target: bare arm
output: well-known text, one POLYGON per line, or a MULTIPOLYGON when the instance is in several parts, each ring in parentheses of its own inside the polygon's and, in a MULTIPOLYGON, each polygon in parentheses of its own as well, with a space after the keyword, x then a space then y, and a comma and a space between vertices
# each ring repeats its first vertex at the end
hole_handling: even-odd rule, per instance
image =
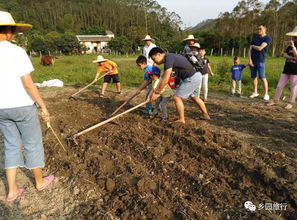
POLYGON ((294 59, 296 59, 297 57, 297 50, 294 44, 294 41, 290 41, 290 43, 289 43, 292 48, 292 50, 294 55, 294 59))
POLYGON ((286 53, 284 53, 284 58, 289 59, 295 59, 295 57, 290 56, 286 53))
POLYGON ((214 74, 209 63, 208 62, 208 68, 209 72, 213 77, 214 74))
POLYGON ((248 65, 252 67, 254 66, 254 65, 251 58, 252 47, 251 45, 248 51, 248 56, 249 60, 248 65))
POLYGON ((101 72, 97 72, 95 77, 94 81, 98 80, 99 77, 101 72))
POLYGON ((27 92, 36 103, 40 106, 41 110, 41 114, 42 118, 45 122, 49 122, 50 121, 49 116, 49 114, 45 104, 43 100, 40 95, 39 91, 38 90, 34 84, 33 82, 30 74, 28 74, 26 75, 21 77, 22 83, 24 87, 27 92))
POLYGON ((264 48, 268 46, 269 45, 265 42, 264 42, 259 46, 252 45, 252 47, 251 45, 252 49, 259 51, 262 51, 264 48))

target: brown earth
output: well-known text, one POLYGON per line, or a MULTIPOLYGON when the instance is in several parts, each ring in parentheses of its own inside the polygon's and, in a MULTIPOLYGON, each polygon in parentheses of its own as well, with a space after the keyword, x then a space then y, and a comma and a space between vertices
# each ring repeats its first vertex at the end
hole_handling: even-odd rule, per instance
MULTIPOLYGON (((169 104, 170 118, 169 122, 162 122, 161 118, 145 119, 141 117, 143 108, 134 111, 112 122, 81 136, 77 145, 66 139, 77 132, 103 120, 132 93, 129 89, 122 96, 109 91, 106 98, 99 98, 98 93, 94 91, 86 91, 79 95, 77 100, 68 100, 69 95, 77 91, 72 87, 60 89, 46 88, 41 90, 52 116, 52 126, 65 142, 67 153, 59 146, 50 131, 43 127, 47 167, 45 172, 53 174, 58 177, 51 188, 41 193, 37 193, 32 182, 32 176, 26 171, 20 172, 20 181, 25 183, 27 191, 14 205, 0 200, 0 214, 2 219, 297 219, 297 110, 284 110, 282 105, 275 107, 267 107, 261 99, 232 98, 220 93, 211 94, 207 106, 212 118, 211 122, 196 120, 199 114, 196 106, 188 100, 186 104, 186 125, 171 124, 176 115, 173 101, 169 104), (251 201, 258 207, 260 203, 281 203, 287 205, 286 210, 257 210, 253 212, 244 208, 245 201, 251 201), (29 177, 23 180, 21 175, 29 177)), ((134 100, 126 109, 143 101, 143 95, 134 100)), ((6 191, 3 186, 0 194, 4 199, 6 191)), ((3 171, 1 176, 4 185, 6 180, 3 171)))

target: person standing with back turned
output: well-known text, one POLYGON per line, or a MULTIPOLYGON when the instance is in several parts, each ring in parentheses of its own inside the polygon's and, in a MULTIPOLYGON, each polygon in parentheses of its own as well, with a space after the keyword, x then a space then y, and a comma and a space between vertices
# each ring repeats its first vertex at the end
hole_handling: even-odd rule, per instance
POLYGON ((44 160, 44 152, 42 140, 42 136, 37 107, 36 108, 35 102, 40 106, 42 119, 46 122, 49 122, 49 114, 45 104, 33 82, 30 74, 34 69, 30 60, 24 49, 11 43, 17 33, 29 30, 32 26, 28 24, 16 24, 10 13, 2 11, 0 11, 0 64, 1 68, 0 75, 0 128, 4 136, 5 154, 5 166, 9 192, 6 199, 8 201, 13 201, 20 197, 25 190, 18 187, 16 180, 17 172, 17 167, 25 167, 32 170, 35 180, 35 186, 38 191, 45 189, 54 179, 54 176, 43 177, 42 173, 42 169, 45 165, 44 160), (24 147, 24 153, 21 148, 22 144, 24 147))

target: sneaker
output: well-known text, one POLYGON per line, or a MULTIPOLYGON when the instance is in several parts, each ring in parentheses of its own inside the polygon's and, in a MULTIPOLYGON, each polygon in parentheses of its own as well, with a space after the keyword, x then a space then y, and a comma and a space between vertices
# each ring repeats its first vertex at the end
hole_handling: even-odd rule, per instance
POLYGON ((257 93, 253 93, 250 97, 250 98, 254 98, 259 96, 259 94, 257 93))
POLYGON ((121 95, 122 93, 123 95, 122 91, 118 91, 117 94, 121 95))
POLYGON ((263 98, 265 101, 268 101, 269 99, 270 98, 268 94, 265 94, 263 98))
POLYGON ((233 93, 231 93, 230 96, 232 97, 236 94, 233 93))

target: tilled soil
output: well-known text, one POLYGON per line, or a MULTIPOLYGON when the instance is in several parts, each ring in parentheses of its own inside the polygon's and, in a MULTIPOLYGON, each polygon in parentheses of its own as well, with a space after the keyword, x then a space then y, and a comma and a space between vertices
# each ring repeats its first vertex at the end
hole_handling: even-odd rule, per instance
MULTIPOLYGON (((154 119, 142 119, 142 108, 134 111, 79 137, 77 146, 71 139, 72 135, 107 118, 133 91, 127 90, 123 96, 108 91, 106 98, 100 98, 96 91, 87 91, 77 96, 77 100, 68 99, 69 95, 76 91, 73 87, 60 89, 46 88, 42 92, 52 116, 52 126, 64 141, 67 153, 60 147, 51 133, 44 126, 47 167, 46 172, 51 173, 58 177, 51 188, 46 192, 37 195, 31 182, 27 184, 30 193, 26 193, 20 200, 18 206, 0 202, 0 208, 3 218, 54 219, 297 219, 297 110, 286 111, 281 106, 267 108, 261 99, 233 98, 218 93, 211 95, 207 106, 212 118, 211 122, 198 120, 199 112, 196 106, 190 101, 185 102, 187 123, 183 125, 170 123, 177 118, 173 101, 169 104, 170 118, 169 122, 162 121, 160 116, 154 119), (286 204, 286 210, 277 210, 276 206, 271 210, 258 208, 261 203, 286 204), (257 207, 256 211, 247 210, 244 206, 245 201, 252 201, 257 207)), ((124 110, 143 101, 143 94, 131 102, 124 110)), ((5 178, 1 175, 4 183, 5 178)))

